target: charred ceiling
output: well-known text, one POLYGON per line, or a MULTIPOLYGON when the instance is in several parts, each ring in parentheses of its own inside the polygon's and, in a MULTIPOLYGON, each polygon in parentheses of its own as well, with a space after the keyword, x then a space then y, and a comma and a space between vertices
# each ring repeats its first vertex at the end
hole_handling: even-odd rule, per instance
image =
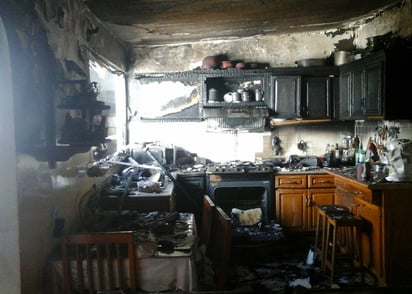
POLYGON ((370 0, 366 1, 352 0, 231 0, 141 0, 137 1, 125 0, 82 0, 96 16, 97 15, 123 42, 132 46, 146 46, 167 45, 198 42, 210 40, 223 40, 252 37, 258 35, 279 34, 318 30, 336 29, 345 23, 378 13, 383 10, 398 5, 402 5, 403 1, 395 0, 370 0))

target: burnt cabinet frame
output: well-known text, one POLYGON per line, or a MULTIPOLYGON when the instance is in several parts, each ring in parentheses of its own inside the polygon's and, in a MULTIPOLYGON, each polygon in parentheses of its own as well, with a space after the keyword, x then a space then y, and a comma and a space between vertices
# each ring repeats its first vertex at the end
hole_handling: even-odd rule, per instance
POLYGON ((159 72, 149 73, 136 73, 134 79, 130 86, 132 94, 130 99, 129 106, 131 109, 135 110, 141 121, 200 121, 202 118, 201 114, 202 84, 201 72, 193 71, 188 71, 184 72, 175 72, 163 73, 159 72))
POLYGON ((201 108, 232 108, 249 106, 252 107, 268 107, 270 100, 269 73, 267 70, 248 70, 228 69, 226 70, 215 70, 210 72, 206 71, 201 73, 202 87, 202 91, 201 108), (249 85, 249 90, 260 90, 262 94, 262 98, 260 101, 256 101, 255 96, 253 91, 249 91, 250 93, 249 101, 241 101, 241 97, 239 102, 224 102, 224 95, 231 92, 234 92, 242 88, 242 85, 249 85), (209 93, 212 88, 216 90, 216 100, 212 102, 209 99, 209 93))

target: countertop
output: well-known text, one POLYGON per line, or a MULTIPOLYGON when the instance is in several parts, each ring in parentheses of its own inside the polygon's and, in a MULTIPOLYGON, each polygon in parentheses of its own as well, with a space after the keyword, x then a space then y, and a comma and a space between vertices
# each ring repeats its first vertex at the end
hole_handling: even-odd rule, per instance
POLYGON ((280 170, 274 171, 275 176, 278 175, 285 175, 302 174, 324 174, 327 172, 322 168, 318 168, 320 169, 302 170, 280 170))
POLYGON ((383 178, 371 172, 371 177, 370 175, 371 180, 358 180, 356 176, 356 167, 352 167, 332 168, 323 168, 322 171, 340 178, 347 180, 356 184, 364 186, 364 187, 372 190, 399 189, 403 190, 412 189, 412 182, 393 182, 387 181, 383 178))

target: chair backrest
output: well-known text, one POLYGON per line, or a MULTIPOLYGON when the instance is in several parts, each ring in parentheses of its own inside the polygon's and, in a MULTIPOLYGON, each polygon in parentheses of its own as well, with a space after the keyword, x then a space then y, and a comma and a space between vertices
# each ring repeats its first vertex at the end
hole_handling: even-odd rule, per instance
POLYGON ((202 214, 202 218, 200 234, 200 240, 202 244, 203 244, 208 248, 212 226, 213 216, 215 213, 216 206, 208 195, 204 195, 203 200, 202 214))
POLYGON ((136 289, 136 248, 134 244, 133 232, 127 231, 121 232, 108 232, 86 233, 73 234, 62 237, 61 242, 64 285, 64 290, 66 294, 77 293, 93 293, 100 290, 132 289, 136 289))
POLYGON ((231 220, 220 206, 216 206, 216 207, 212 223, 212 237, 210 241, 210 246, 209 255, 211 259, 215 277, 216 290, 225 290, 230 265, 230 261, 232 242, 232 222, 231 220))

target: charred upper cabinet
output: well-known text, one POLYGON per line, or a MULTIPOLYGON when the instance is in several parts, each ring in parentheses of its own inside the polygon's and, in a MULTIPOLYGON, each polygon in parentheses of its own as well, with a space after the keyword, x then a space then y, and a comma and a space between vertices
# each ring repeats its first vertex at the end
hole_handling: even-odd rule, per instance
POLYGON ((412 65, 411 50, 405 48, 382 51, 373 53, 351 63, 341 66, 339 82, 339 120, 346 120, 369 119, 410 119, 409 109, 399 106, 403 105, 404 97, 410 90, 409 84, 412 76, 410 69, 412 65))
POLYGON ((333 80, 333 76, 323 76, 319 77, 303 77, 302 82, 302 94, 301 113, 303 118, 314 119, 331 119, 333 116, 332 106, 333 80))
POLYGON ((272 98, 269 106, 274 112, 274 116, 278 118, 297 118, 301 117, 300 105, 301 95, 301 76, 272 76, 271 83, 272 98))
POLYGON ((360 62, 355 62, 346 66, 342 66, 340 78, 339 118, 344 120, 357 119, 364 119, 376 117, 379 118, 383 118, 383 82, 384 60, 384 55, 379 54, 360 62))
POLYGON ((272 111, 272 117, 276 118, 289 119, 297 118, 306 119, 333 119, 333 113, 334 82, 335 76, 334 69, 319 69, 311 67, 310 68, 283 69, 271 76, 271 90, 272 96, 269 106, 272 111))

